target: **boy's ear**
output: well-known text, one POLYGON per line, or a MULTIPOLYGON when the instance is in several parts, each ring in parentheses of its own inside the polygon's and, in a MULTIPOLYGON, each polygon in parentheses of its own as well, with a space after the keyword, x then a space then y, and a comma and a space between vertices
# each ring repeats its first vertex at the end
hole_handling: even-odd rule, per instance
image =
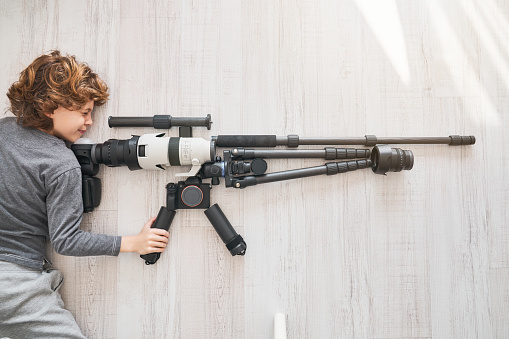
POLYGON ((51 119, 53 118, 53 116, 54 112, 44 111, 46 112, 43 112, 44 115, 51 119))

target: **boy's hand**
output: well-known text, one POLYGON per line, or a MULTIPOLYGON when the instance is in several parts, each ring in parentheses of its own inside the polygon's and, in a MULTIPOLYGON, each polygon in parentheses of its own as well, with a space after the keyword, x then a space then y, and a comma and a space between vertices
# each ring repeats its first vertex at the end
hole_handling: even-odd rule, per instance
POLYGON ((153 216, 143 227, 139 234, 132 236, 123 236, 121 242, 120 252, 136 252, 141 255, 157 252, 163 252, 168 244, 169 232, 163 229, 151 228, 152 223, 157 219, 153 216))

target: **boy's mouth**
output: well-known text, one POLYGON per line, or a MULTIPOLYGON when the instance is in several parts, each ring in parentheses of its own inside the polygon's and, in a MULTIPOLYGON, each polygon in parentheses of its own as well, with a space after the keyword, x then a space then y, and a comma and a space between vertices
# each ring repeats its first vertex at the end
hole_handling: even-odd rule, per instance
POLYGON ((86 130, 78 130, 82 136, 84 134, 86 130))

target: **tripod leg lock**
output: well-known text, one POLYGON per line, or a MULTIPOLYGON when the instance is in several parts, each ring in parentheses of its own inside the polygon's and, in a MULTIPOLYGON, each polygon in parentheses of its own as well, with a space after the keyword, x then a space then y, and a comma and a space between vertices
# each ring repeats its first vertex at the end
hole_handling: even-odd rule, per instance
POLYGON ((451 142, 448 144, 452 146, 467 145, 471 145, 475 144, 475 136, 466 136, 452 135, 450 136, 451 142))
POLYGON ((367 146, 375 146, 377 143, 377 137, 374 135, 365 135, 365 137, 366 141, 364 145, 367 146))
POLYGON ((325 160, 345 159, 368 158, 370 157, 370 149, 366 149, 340 148, 328 147, 324 148, 325 154, 325 160))
POLYGON ((372 166, 372 162, 368 159, 364 159, 362 160, 358 160, 339 162, 335 163, 335 162, 325 164, 326 168, 326 175, 331 175, 353 171, 359 169, 364 169, 372 166))
POLYGON ((291 148, 294 148, 299 146, 299 136, 297 135, 288 135, 287 138, 287 146, 291 148))

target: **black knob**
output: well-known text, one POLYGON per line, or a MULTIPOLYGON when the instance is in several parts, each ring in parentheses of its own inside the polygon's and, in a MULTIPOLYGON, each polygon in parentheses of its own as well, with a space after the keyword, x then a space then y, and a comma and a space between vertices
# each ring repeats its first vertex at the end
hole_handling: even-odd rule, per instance
POLYGON ((260 175, 265 173, 267 169, 267 164, 265 160, 261 159, 254 159, 251 163, 251 171, 256 175, 260 175))

